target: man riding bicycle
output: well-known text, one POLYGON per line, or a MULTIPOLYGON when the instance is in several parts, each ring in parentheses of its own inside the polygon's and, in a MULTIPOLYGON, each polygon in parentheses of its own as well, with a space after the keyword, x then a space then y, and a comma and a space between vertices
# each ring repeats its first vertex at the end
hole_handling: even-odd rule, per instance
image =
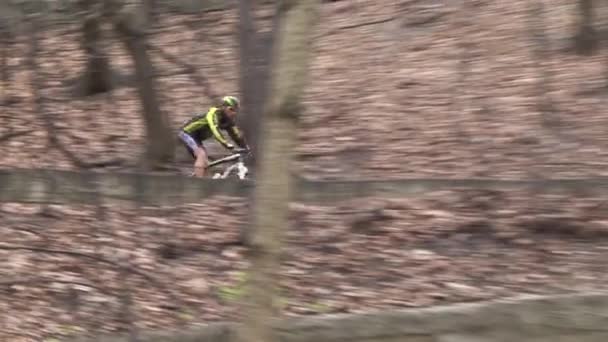
POLYGON ((194 165, 194 175, 197 177, 204 177, 206 168, 208 164, 208 155, 206 149, 203 144, 203 141, 212 137, 216 139, 221 145, 230 150, 234 149, 234 144, 228 143, 221 130, 226 131, 234 142, 241 148, 248 148, 244 138, 240 131, 236 125, 235 120, 240 107, 238 99, 233 96, 226 96, 221 99, 221 104, 217 106, 211 107, 207 113, 195 115, 182 126, 178 135, 185 147, 195 160, 194 165))

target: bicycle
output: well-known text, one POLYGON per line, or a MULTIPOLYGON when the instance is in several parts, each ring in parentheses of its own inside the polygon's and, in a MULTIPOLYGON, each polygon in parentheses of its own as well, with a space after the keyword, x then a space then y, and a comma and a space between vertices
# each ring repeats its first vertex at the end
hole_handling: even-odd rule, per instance
POLYGON ((212 179, 226 179, 233 175, 238 179, 242 180, 246 179, 249 174, 249 170, 245 163, 245 159, 250 153, 249 149, 237 148, 232 150, 232 154, 212 161, 207 165, 207 169, 216 166, 227 163, 234 162, 229 166, 222 172, 217 172, 213 175, 212 179))

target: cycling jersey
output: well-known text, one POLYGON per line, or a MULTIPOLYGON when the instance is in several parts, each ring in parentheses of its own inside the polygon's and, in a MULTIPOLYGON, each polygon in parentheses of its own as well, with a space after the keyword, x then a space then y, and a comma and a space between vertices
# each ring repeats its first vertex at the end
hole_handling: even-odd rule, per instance
POLYGON ((220 144, 226 148, 230 148, 230 145, 222 133, 221 130, 227 131, 232 140, 239 146, 244 148, 246 145, 242 135, 240 131, 235 124, 224 115, 220 109, 216 107, 212 107, 206 114, 197 115, 189 120, 182 126, 181 131, 194 139, 196 143, 200 145, 203 141, 212 137, 216 139, 220 144))

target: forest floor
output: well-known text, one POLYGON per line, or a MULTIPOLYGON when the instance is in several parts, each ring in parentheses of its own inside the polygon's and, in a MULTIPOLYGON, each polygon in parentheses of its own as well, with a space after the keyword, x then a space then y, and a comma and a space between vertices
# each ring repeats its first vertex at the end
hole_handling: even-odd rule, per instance
MULTIPOLYGON (((314 55, 305 101, 306 111, 299 128, 296 171, 304 177, 320 179, 351 179, 429 177, 562 178, 608 176, 608 119, 606 115, 606 50, 591 56, 576 56, 570 47, 575 3, 557 0, 545 8, 532 7, 529 1, 488 1, 463 9, 437 1, 359 1, 324 2, 319 28, 315 30, 314 55)), ((589 194, 547 195, 531 191, 470 191, 440 191, 409 199, 360 198, 330 206, 293 204, 281 272, 281 300, 277 305, 287 316, 400 307, 415 307, 490 299, 525 293, 547 294, 607 288, 606 261, 608 254, 608 219, 604 199, 589 194)), ((247 203, 240 199, 213 197, 196 204, 157 208, 107 202, 104 206, 39 206, 9 203, 0 206, 0 313, 0 340, 25 341, 100 331, 125 331, 134 326, 160 328, 237 318, 246 261, 245 249, 234 243, 246 221, 247 203)), ((136 90, 128 84, 105 94, 85 98, 74 96, 73 87, 87 60, 78 46, 79 32, 75 25, 58 25, 39 32, 38 73, 34 74, 27 59, 31 38, 24 33, 6 50, 11 82, 3 84, 0 134, 1 140, 0 167, 76 169, 72 159, 47 144, 49 132, 42 115, 50 116, 61 144, 82 161, 122 160, 119 165, 96 170, 102 172, 133 170, 144 148, 145 132, 136 90), (42 103, 32 94, 32 76, 37 76, 42 103)), ((227 10, 194 15, 164 15, 149 38, 161 103, 174 127, 213 103, 203 95, 201 79, 207 80, 216 94, 238 94, 237 11, 227 10), (194 66, 194 74, 183 66, 194 66)), ((106 45, 114 70, 127 76, 133 65, 119 43, 111 36, 106 45)), ((268 18, 268 9, 258 12, 259 18, 268 18)))

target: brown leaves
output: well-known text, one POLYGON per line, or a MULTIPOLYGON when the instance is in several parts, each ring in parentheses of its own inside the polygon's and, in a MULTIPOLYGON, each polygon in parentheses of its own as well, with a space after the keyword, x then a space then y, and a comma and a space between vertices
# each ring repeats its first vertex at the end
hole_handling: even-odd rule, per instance
MULTIPOLYGON (((491 1, 468 15, 455 8, 432 7, 390 6, 378 1, 340 2, 324 5, 321 33, 315 43, 306 113, 301 119, 296 170, 310 178, 466 177, 479 174, 492 177, 580 177, 606 174, 605 105, 599 96, 606 68, 603 58, 578 58, 558 49, 569 33, 568 3, 560 0, 548 7, 546 35, 551 42, 547 60, 536 62, 531 45, 526 1, 491 1), (538 91, 543 73, 550 73, 552 107, 569 134, 558 134, 541 124, 538 91), (398 25, 404 21, 414 25, 421 10, 429 21, 414 31, 398 25), (406 12, 400 20, 381 22, 402 12, 406 12), (377 22, 340 31, 339 27, 373 22, 377 22)), ((288 315, 354 311, 477 300, 527 293, 550 293, 606 286, 607 222, 604 199, 578 195, 545 196, 529 192, 506 191, 493 193, 444 191, 406 200, 354 199, 332 208, 293 203, 288 241, 282 260, 282 311, 288 315)), ((0 310, 7 332, 31 331, 37 341, 41 336, 128 329, 122 300, 131 294, 133 320, 142 326, 168 326, 234 318, 247 253, 233 245, 245 220, 246 203, 226 198, 212 198, 193 204, 169 208, 109 207, 105 219, 96 220, 96 208, 55 206, 43 216, 36 205, 3 204, 0 216, 2 243, 102 255, 115 262, 152 274, 157 284, 111 264, 64 254, 47 254, 24 250, 0 251, 0 278, 23 282, 0 285, 0 310)), ((39 66, 48 83, 41 91, 62 143, 88 162, 119 157, 133 161, 117 168, 128 171, 139 157, 145 139, 136 92, 127 86, 85 101, 72 99, 64 82, 66 75, 78 75, 84 66, 77 33, 59 29, 41 32, 39 66)), ((237 92, 235 12, 213 12, 214 25, 188 25, 198 16, 165 16, 148 39, 165 53, 151 49, 163 109, 170 113, 173 126, 213 104, 200 88, 203 75, 217 94, 237 92)), ((9 93, 21 100, 5 107, 0 136, 26 130, 33 133, 13 136, 1 144, 0 167, 73 168, 66 157, 46 147, 46 133, 34 108, 23 58, 27 45, 20 39, 7 60, 12 74, 9 93)), ((127 74, 133 66, 116 40, 106 43, 114 67, 127 74)))
MULTIPOLYGON (((605 235, 588 234, 586 212, 600 228, 608 219, 598 208, 597 200, 584 197, 537 196, 533 204, 526 200, 529 194, 510 192, 487 194, 443 191, 416 199, 399 200, 361 199, 343 203, 334 208, 292 204, 291 224, 282 258, 280 308, 288 315, 346 312, 407 306, 419 306, 502 297, 524 292, 551 293, 586 287, 603 288, 607 282, 602 264, 607 256, 605 235), (566 233, 547 224, 540 230, 530 218, 569 218, 576 228, 566 233), (488 197, 492 198, 492 206, 481 205, 488 197), (360 224, 362 231, 353 230, 353 224, 360 224)), ((71 255, 54 254, 48 255, 24 250, 0 251, 1 269, 10 270, 11 278, 29 280, 4 286, 0 296, 10 296, 9 310, 24 320, 13 322, 11 328, 64 334, 68 331, 95 332, 102 324, 106 330, 127 329, 123 300, 126 294, 131 293, 132 320, 143 326, 176 326, 182 323, 234 318, 236 305, 243 295, 242 281, 247 263, 245 248, 228 244, 238 239, 238 230, 245 220, 245 206, 240 199, 216 198, 196 204, 175 207, 131 209, 107 206, 105 222, 94 221, 95 208, 80 206, 52 206, 53 216, 40 216, 36 206, 3 205, 1 231, 7 243, 70 251, 88 251, 151 274, 158 284, 113 265, 71 255), (169 247, 172 257, 160 252, 169 247), (70 330, 62 322, 72 322, 70 330), (34 328, 43 321, 45 328, 34 328), (34 281, 40 276, 46 281, 34 281)))

